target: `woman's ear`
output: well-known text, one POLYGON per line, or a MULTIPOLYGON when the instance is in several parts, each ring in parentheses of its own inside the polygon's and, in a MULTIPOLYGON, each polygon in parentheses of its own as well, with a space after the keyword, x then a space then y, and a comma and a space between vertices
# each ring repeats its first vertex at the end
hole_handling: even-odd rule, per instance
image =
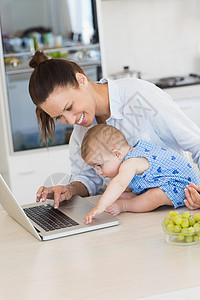
POLYGON ((88 82, 88 80, 86 76, 80 73, 76 73, 75 75, 79 85, 86 85, 88 82))
POLYGON ((113 156, 114 156, 119 159, 123 158, 122 157, 122 154, 120 150, 116 149, 113 149, 112 152, 113 156))

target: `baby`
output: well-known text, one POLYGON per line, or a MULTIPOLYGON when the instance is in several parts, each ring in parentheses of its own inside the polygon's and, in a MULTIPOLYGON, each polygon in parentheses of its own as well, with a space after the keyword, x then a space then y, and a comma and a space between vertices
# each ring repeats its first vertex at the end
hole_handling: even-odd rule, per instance
POLYGON ((123 133, 114 127, 104 124, 100 124, 89 129, 86 133, 83 140, 81 148, 81 154, 86 163, 96 168, 99 175, 112 179, 97 204, 86 216, 84 220, 86 224, 90 223, 94 217, 106 210, 113 215, 117 215, 122 212, 126 211, 133 212, 144 212, 153 210, 162 205, 170 205, 175 207, 184 206, 185 195, 184 190, 191 182, 200 186, 200 177, 195 169, 185 157, 173 151, 152 144, 144 141, 138 141, 134 147, 129 146, 123 133), (126 192, 128 186, 133 192, 126 192))

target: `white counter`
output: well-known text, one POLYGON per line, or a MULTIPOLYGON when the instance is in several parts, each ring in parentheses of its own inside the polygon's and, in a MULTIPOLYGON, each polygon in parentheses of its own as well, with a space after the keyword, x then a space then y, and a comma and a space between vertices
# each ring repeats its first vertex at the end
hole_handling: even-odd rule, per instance
MULTIPOLYGON (((140 299, 141 297, 154 296, 151 300, 156 299, 178 299, 182 289, 188 289, 189 294, 191 288, 200 285, 199 271, 200 267, 200 244, 187 247, 173 246, 166 243, 161 226, 161 222, 171 209, 165 207, 149 213, 124 213, 120 215, 120 225, 114 227, 76 235, 46 242, 40 242, 8 216, 5 211, 0 211, 0 291, 1 299, 11 300, 15 299, 42 300, 68 299, 73 300, 87 299, 104 300, 110 299, 123 300, 140 299), (174 292, 175 298, 167 298, 170 292, 174 292)), ((198 289, 191 289, 195 294, 198 289)), ((179 298, 182 299, 195 299, 197 298, 179 298)), ((187 293, 183 292, 184 297, 187 293)))

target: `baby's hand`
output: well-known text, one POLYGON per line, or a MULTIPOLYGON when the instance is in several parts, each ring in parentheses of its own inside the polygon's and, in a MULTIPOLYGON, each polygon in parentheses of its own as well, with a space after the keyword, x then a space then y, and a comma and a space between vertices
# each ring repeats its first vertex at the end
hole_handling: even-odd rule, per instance
POLYGON ((96 218, 94 217, 102 213, 102 211, 103 213, 105 209, 104 208, 97 205, 98 206, 96 206, 85 216, 84 221, 87 225, 88 224, 91 223, 93 218, 96 218))

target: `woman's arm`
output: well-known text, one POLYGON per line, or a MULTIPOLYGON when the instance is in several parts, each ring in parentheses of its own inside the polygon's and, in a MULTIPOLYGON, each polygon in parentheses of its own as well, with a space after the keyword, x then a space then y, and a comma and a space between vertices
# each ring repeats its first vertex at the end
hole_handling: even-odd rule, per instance
MULTIPOLYGON (((182 150, 191 152, 193 160, 197 165, 200 170, 200 128, 195 124, 178 108, 174 107, 174 112, 171 111, 171 116, 167 111, 167 106, 165 112, 160 112, 156 124, 156 119, 154 125, 161 127, 156 129, 160 137, 165 141, 166 145, 170 145, 169 143, 179 146, 182 150), (164 124, 165 124, 166 130, 162 130, 164 124), (162 117, 162 120, 159 118, 162 117), (163 123, 161 126, 161 122, 163 123)), ((200 185, 199 187, 191 183, 185 190, 185 194, 186 198, 185 200, 185 204, 188 208, 192 210, 200 208, 200 196, 198 192, 200 191, 200 185)), ((173 104, 169 105, 170 110, 172 105, 173 108, 173 104)), ((175 148, 174 150, 179 150, 175 148)))
MULTIPOLYGON (((178 152, 182 149, 184 151, 188 151, 192 154, 192 158, 194 162, 198 165, 200 171, 200 128, 188 117, 185 114, 171 98, 170 96, 160 89, 150 84, 149 89, 144 89, 144 95, 142 92, 142 96, 148 101, 150 101, 150 91, 153 96, 150 102, 155 111, 155 116, 147 112, 146 115, 150 122, 153 126, 155 132, 164 143, 169 147, 178 152)), ((198 192, 200 188, 194 185, 190 185, 190 188, 185 190, 186 199, 184 204, 190 209, 195 209, 200 208, 200 196, 198 192)))
POLYGON ((166 146, 171 148, 178 152, 182 149, 184 151, 189 151, 192 155, 193 161, 198 165, 199 170, 200 168, 200 129, 180 108, 174 100, 166 93, 157 87, 151 87, 153 96, 151 100, 151 104, 156 110, 155 116, 151 116, 153 115, 149 113, 148 117, 150 121, 153 126, 155 131, 160 138, 166 145, 166 146))

